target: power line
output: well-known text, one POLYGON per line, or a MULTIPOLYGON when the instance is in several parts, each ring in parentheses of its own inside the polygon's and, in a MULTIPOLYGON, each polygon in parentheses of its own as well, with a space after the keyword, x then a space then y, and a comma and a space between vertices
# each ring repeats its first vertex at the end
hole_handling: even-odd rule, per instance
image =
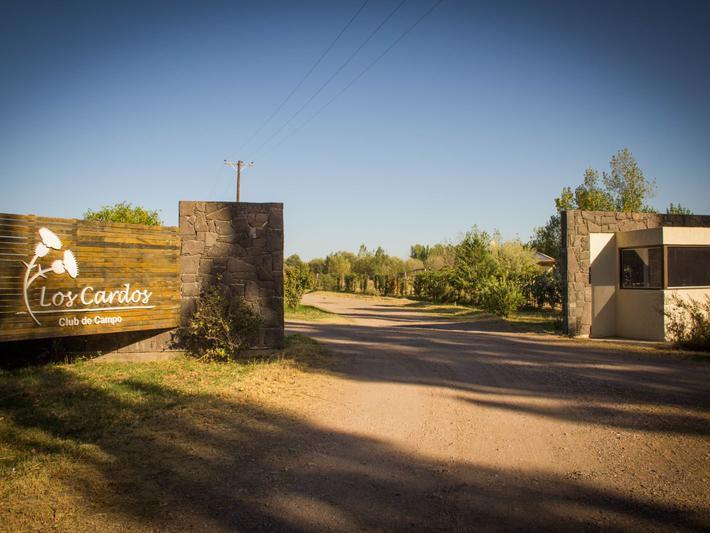
POLYGON ((314 113, 308 119, 293 130, 285 137, 268 151, 267 154, 272 152, 280 146, 308 124, 319 114, 324 110, 346 91, 372 68, 425 18, 435 10, 445 0, 438 0, 423 14, 389 46, 342 89, 314 113))
POLYGON ((379 31, 408 0, 402 0, 369 35, 351 55, 347 59, 311 96, 287 121, 270 136, 256 149, 252 156, 256 155, 260 151, 298 116, 330 83, 352 60, 359 52, 379 31))
POLYGON ((349 28, 365 7, 370 0, 365 0, 360 7, 341 30, 335 38, 291 91, 268 117, 249 137, 242 145, 240 150, 247 146, 263 129, 280 111, 313 72, 335 45, 348 28, 349 28))

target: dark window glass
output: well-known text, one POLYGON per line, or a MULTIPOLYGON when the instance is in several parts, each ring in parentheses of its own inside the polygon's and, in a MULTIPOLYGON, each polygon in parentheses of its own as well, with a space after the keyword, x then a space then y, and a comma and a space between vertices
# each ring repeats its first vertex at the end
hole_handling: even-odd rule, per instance
POLYGON ((668 283, 670 287, 710 286, 710 246, 699 247, 668 247, 668 283))
POLYGON ((663 272, 663 257, 662 248, 647 248, 625 249, 621 250, 621 288, 662 288, 663 272))

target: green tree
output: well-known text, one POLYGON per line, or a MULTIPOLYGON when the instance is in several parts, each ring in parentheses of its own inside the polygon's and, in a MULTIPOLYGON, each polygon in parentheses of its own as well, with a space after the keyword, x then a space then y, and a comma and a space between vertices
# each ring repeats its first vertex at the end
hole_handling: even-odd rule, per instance
POLYGON ((610 160, 610 174, 605 172, 600 176, 599 172, 591 167, 585 170, 583 182, 573 190, 569 187, 564 187, 560 195, 554 200, 557 214, 551 216, 546 225, 534 229, 529 246, 558 260, 560 259, 561 241, 560 212, 567 210, 606 211, 622 211, 629 212, 654 211, 646 202, 655 194, 655 181, 647 181, 631 151, 625 148, 616 153, 610 160))
POLYGON ((494 241, 491 247, 491 252, 498 268, 498 276, 507 280, 515 282, 520 286, 525 286, 531 284, 533 279, 540 271, 534 252, 517 239, 502 242, 494 241))
POLYGON ((311 273, 308 265, 303 262, 297 254, 293 254, 286 259, 284 263, 284 299, 287 306, 295 309, 300 303, 303 295, 312 285, 311 273))
POLYGON ((599 182, 599 172, 589 167, 585 172, 582 184, 576 188, 573 196, 569 188, 564 189, 560 197, 555 200, 556 206, 559 211, 566 209, 579 209, 597 211, 615 211, 613 198, 609 192, 600 187, 599 182))
POLYGON ((484 282, 495 275, 497 271, 497 266, 490 247, 492 238, 487 232, 479 230, 475 225, 472 230, 466 233, 463 239, 456 247, 455 275, 454 282, 458 289, 461 297, 473 304, 478 304, 480 300, 481 290, 484 282))
POLYGON ((372 252, 371 253, 363 243, 360 247, 356 258, 352 265, 352 271, 357 278, 360 292, 364 293, 368 292, 368 289, 370 280, 374 278, 375 272, 374 256, 372 252))
POLYGON ((419 260, 425 262, 429 258, 431 251, 431 247, 427 245, 415 244, 410 246, 410 258, 419 260))
POLYGON ((528 243, 529 247, 550 256, 559 261, 561 254, 561 221, 559 213, 551 216, 547 223, 541 227, 535 228, 531 239, 528 243))
POLYGON ((612 157, 610 164, 611 170, 610 174, 604 174, 603 181, 606 189, 613 201, 617 211, 631 212, 652 211, 654 210, 645 203, 648 199, 654 196, 656 187, 655 180, 647 181, 631 151, 625 148, 612 157))
POLYGON ((669 207, 665 210, 667 214, 682 215, 691 215, 694 213, 690 209, 683 206, 679 203, 677 204, 671 203, 669 207))
POLYGON ((614 211, 634 212, 653 211, 647 204, 647 200, 654 196, 656 187, 655 180, 647 181, 630 149, 624 148, 612 157, 610 163, 610 173, 603 172, 600 185, 600 173, 591 167, 585 171, 583 181, 574 191, 569 187, 564 187, 559 197, 554 200, 558 212, 565 210, 614 211))
POLYGON ((427 258, 424 262, 425 269, 437 271, 446 268, 453 268, 456 260, 456 249, 455 245, 438 243, 431 247, 427 258))
POLYGON ((341 252, 332 253, 326 257, 326 268, 328 273, 334 276, 337 281, 337 290, 341 291, 345 289, 345 277, 351 272, 353 260, 356 257, 352 253, 340 251, 341 252))
POLYGON ((316 275, 323 274, 327 272, 325 259, 321 258, 314 258, 308 262, 308 266, 311 272, 316 275))
POLYGON ((121 202, 110 206, 103 206, 97 212, 89 209, 84 213, 84 219, 89 221, 112 222, 157 226, 162 225, 162 221, 157 210, 149 210, 139 206, 132 206, 132 204, 127 202, 121 202))

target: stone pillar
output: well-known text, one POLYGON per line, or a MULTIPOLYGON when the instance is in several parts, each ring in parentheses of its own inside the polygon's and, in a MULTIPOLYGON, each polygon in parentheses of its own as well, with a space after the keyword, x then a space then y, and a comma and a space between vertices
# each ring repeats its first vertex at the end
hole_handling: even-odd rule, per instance
POLYGON ((185 320, 194 310, 195 301, 204 285, 218 283, 229 296, 244 298, 263 316, 264 322, 257 347, 282 348, 284 341, 283 291, 283 203, 265 203, 180 201, 179 206, 179 230, 182 241, 180 262, 182 287, 181 320, 185 320))

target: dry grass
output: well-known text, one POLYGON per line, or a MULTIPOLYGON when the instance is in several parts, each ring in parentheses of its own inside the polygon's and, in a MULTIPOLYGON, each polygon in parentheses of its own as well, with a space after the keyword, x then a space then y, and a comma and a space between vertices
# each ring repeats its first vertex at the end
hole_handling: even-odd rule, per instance
POLYGON ((0 531, 45 530, 55 528, 66 530, 151 529, 140 513, 152 513, 160 493, 161 473, 173 480, 208 457, 223 462, 226 450, 217 448, 225 431, 234 442, 234 453, 243 452, 261 444, 244 437, 249 428, 259 424, 254 399, 260 394, 268 394, 275 382, 295 383, 304 361, 310 358, 321 367, 326 354, 311 340, 301 336, 290 336, 286 350, 257 360, 234 363, 201 363, 188 358, 138 364, 85 362, 52 365, 0 372, 0 531))

